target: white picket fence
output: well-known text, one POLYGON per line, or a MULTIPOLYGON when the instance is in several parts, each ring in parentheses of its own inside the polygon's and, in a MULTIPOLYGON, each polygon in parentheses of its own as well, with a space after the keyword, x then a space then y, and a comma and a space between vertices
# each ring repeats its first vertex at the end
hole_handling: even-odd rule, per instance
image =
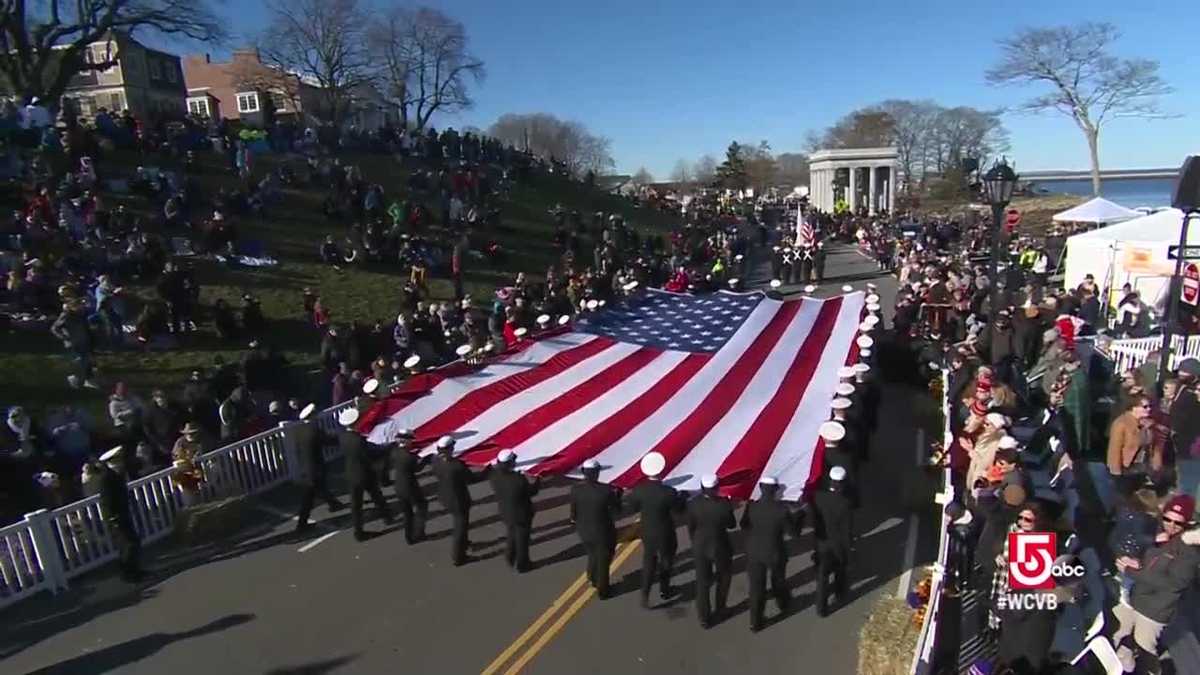
MULTIPOLYGON (((42 590, 56 593, 67 588, 69 580, 115 560, 119 555, 107 528, 98 495, 50 511, 43 509, 26 515, 24 520, 0 529, 0 609, 42 590)), ((191 498, 201 501, 259 493, 292 479, 296 464, 289 426, 280 426, 203 455, 201 461, 206 479, 200 495, 191 498)), ((149 544, 169 535, 187 498, 172 479, 174 468, 168 468, 129 483, 132 514, 143 544, 149 544)), ((346 403, 323 410, 314 420, 325 432, 337 429, 337 414, 352 404, 346 403)), ((337 453, 335 448, 326 448, 326 459, 333 459, 337 453)))
MULTIPOLYGON (((1162 349, 1164 338, 1160 335, 1144 338, 1113 340, 1104 352, 1113 362, 1115 372, 1119 374, 1143 364, 1147 359, 1150 352, 1162 349)), ((1191 357, 1200 357, 1200 335, 1186 336, 1174 335, 1172 341, 1171 369, 1175 367, 1180 360, 1191 357)))

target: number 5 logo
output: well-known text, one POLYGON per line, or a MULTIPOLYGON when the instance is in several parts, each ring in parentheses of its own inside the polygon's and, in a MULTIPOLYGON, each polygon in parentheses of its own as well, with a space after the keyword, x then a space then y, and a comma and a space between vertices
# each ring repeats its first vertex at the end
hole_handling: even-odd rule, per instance
POLYGON ((1055 551, 1057 550, 1055 533, 1035 532, 1014 532, 1008 534, 1009 560, 1008 567, 1010 588, 1015 589, 1025 589, 1036 590, 1053 589, 1055 585, 1052 573, 1055 551))

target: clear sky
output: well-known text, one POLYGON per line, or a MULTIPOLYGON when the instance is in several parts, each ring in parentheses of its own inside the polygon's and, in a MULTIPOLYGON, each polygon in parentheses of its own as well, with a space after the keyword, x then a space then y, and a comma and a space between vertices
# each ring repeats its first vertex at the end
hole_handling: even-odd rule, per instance
MULTIPOLYGON (((1047 26, 1088 20, 1113 22, 1124 33, 1115 50, 1118 55, 1158 59, 1163 77, 1176 91, 1163 99, 1163 109, 1179 117, 1165 120, 1117 120, 1101 134, 1101 164, 1113 168, 1177 166, 1188 153, 1200 152, 1200 53, 1194 28, 1200 23, 1200 3, 1195 0, 1131 0, 970 2, 870 0, 848 3, 743 0, 739 2, 680 0, 579 2, 572 0, 449 0, 429 3, 465 23, 473 52, 487 63, 488 80, 475 90, 475 108, 435 123, 485 128, 503 113, 543 111, 585 123, 592 131, 610 137, 618 171, 630 173, 642 165, 664 180, 676 161, 710 153, 719 159, 730 140, 768 140, 776 152, 800 150, 807 131, 822 129, 850 110, 889 98, 932 99, 942 104, 995 108, 1013 104, 1034 92, 985 85, 982 72, 998 58, 995 40, 1025 26, 1047 26)), ((1019 169, 1086 169, 1087 151, 1081 132, 1063 115, 1004 115, 1012 137, 1011 157, 1019 169)), ((265 12, 257 0, 241 0, 223 5, 234 30, 249 35, 263 27, 265 12)))

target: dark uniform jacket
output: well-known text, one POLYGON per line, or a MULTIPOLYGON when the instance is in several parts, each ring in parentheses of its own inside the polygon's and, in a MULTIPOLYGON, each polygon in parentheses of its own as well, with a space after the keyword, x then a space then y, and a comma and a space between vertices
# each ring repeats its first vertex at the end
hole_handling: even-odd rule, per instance
POLYGON ((586 542, 615 543, 616 537, 615 519, 620 511, 620 490, 598 482, 586 481, 574 486, 571 491, 571 518, 574 522, 580 538, 586 542))
POLYGON ((511 469, 502 468, 491 471, 489 479, 493 490, 497 498, 499 509, 503 518, 506 523, 525 524, 531 523, 534 516, 533 497, 538 491, 539 487, 536 482, 532 483, 522 474, 511 469))
POLYGON ((330 438, 311 421, 302 421, 294 426, 291 432, 296 446, 298 465, 303 481, 310 484, 325 471, 325 463, 323 453, 323 448, 330 438))
POLYGON ((732 545, 729 532, 737 526, 732 504, 729 500, 705 495, 701 495, 690 501, 687 506, 687 525, 695 555, 711 558, 732 555, 732 545))
POLYGON ((429 462, 429 457, 423 457, 402 445, 396 444, 392 450, 393 481, 397 496, 410 498, 423 494, 417 476, 422 467, 429 462))
POLYGON ((674 489, 663 484, 659 481, 646 480, 633 488, 630 498, 631 505, 640 511, 643 540, 651 545, 668 542, 674 542, 676 537, 673 513, 679 510, 682 502, 678 492, 674 489))
POLYGON ((767 563, 774 563, 787 555, 785 544, 785 534, 789 534, 794 538, 799 538, 802 527, 802 513, 793 512, 787 504, 777 499, 761 499, 748 503, 743 513, 740 524, 745 536, 746 553, 750 560, 767 563))
POLYGON ((132 526, 133 521, 132 517, 127 483, 123 476, 106 465, 102 470, 101 482, 99 487, 100 503, 105 518, 111 520, 117 520, 132 526))
POLYGON ((358 433, 348 429, 344 429, 338 432, 338 444, 345 458, 345 469, 347 478, 351 485, 361 485, 373 471, 371 467, 367 441, 358 433))
POLYGON ((438 488, 439 500, 447 511, 453 513, 460 513, 468 511, 472 505, 472 500, 468 487, 471 483, 478 482, 486 477, 484 473, 476 474, 471 471, 463 461, 457 458, 446 458, 439 456, 433 460, 433 469, 438 481, 438 488))
POLYGON ((818 553, 831 556, 842 562, 849 560, 852 535, 852 509, 850 500, 847 494, 834 492, 826 489, 816 493, 814 497, 814 527, 816 535, 818 553))

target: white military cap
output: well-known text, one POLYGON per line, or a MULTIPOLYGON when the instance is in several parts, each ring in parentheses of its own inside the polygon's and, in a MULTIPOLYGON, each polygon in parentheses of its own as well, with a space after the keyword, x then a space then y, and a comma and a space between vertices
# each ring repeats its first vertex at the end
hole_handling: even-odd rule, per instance
POLYGON ((598 461, 593 458, 585 461, 582 465, 582 469, 587 470, 592 470, 599 469, 600 465, 598 461))
POLYGON ((846 469, 841 466, 835 466, 830 469, 829 474, 830 479, 836 482, 842 482, 846 477, 846 469))
POLYGON ((565 325, 570 322, 570 315, 563 314, 565 315, 560 316, 558 322, 559 325, 565 325))
POLYGON ((441 437, 437 442, 437 447, 443 449, 453 447, 455 443, 455 439, 451 436, 447 435, 441 437))
POLYGON ((469 344, 463 344, 456 348, 455 353, 459 356, 466 356, 473 350, 469 344))
POLYGON ((844 410, 849 408, 852 406, 852 402, 848 399, 843 397, 837 397, 832 400, 831 405, 832 409, 837 410, 844 410))
POLYGON ((99 458, 101 462, 109 462, 118 460, 123 450, 123 446, 116 446, 102 454, 99 458))
POLYGON ((831 443, 835 443, 843 439, 846 433, 845 429, 840 423, 832 421, 822 423, 819 429, 819 433, 822 439, 831 443))
POLYGON ((869 315, 863 319, 864 323, 868 323, 873 327, 880 322, 879 316, 869 315))
POLYGON ((817 290, 817 286, 813 285, 809 285, 805 286, 804 291, 806 293, 812 293, 816 291, 817 290))
POLYGON ((874 340, 869 336, 864 335, 857 338, 856 343, 860 348, 871 348, 874 344, 874 340))
POLYGON ((773 486, 778 485, 778 481, 776 477, 772 475, 765 475, 760 478, 759 483, 760 485, 769 486, 773 486))
POLYGON ((664 469, 666 464, 666 459, 660 453, 654 452, 650 452, 643 457, 640 461, 640 468, 643 474, 649 477, 654 477, 659 475, 664 469))
POLYGON ((867 364, 859 362, 861 363, 857 363, 852 367, 856 375, 857 374, 863 374, 870 371, 871 367, 867 364))
POLYGON ((519 327, 514 330, 514 335, 519 338, 525 336, 529 331, 524 327, 519 327))
POLYGON ((840 397, 847 397, 853 395, 856 389, 854 385, 848 382, 843 382, 838 384, 835 391, 840 397))
POLYGON ((782 286, 782 282, 778 279, 773 279, 769 282, 769 286, 774 289, 778 288, 782 286))
POLYGON ((877 285, 873 282, 868 282, 866 285, 867 290, 870 291, 874 291, 877 289, 877 285))
POLYGON ((348 427, 354 424, 359 420, 360 414, 357 408, 351 407, 339 412, 338 420, 341 425, 348 427))
POLYGON ((874 313, 881 311, 881 306, 877 303, 868 303, 866 306, 868 311, 874 313))
POLYGON ((841 287, 842 292, 847 293, 853 292, 853 286, 849 284, 846 284, 841 287))
POLYGON ((859 328, 860 332, 864 333, 869 332, 875 327, 875 323, 868 322, 864 320, 864 321, 859 324, 859 328))
POLYGON ((880 304, 880 297, 876 294, 871 294, 865 297, 866 303, 871 304, 880 304))
POLYGON ((718 483, 718 477, 713 474, 705 474, 701 479, 701 487, 708 489, 715 488, 718 483))
POLYGON ((592 299, 587 301, 585 306, 589 310, 595 310, 599 305, 599 301, 592 299))
POLYGON ((839 368, 838 373, 839 378, 844 380, 852 378, 855 374, 855 369, 851 366, 844 366, 839 368))
POLYGON ((369 395, 375 393, 379 388, 380 384, 378 380, 374 378, 369 378, 363 385, 362 389, 363 393, 369 395))
POLYGON ((624 284, 622 288, 627 292, 631 292, 637 289, 639 283, 635 280, 624 284))
POLYGON ((735 286, 740 282, 740 278, 730 278, 727 283, 731 286, 735 286))
POLYGON ((34 475, 35 480, 40 486, 48 488, 53 485, 58 476, 51 472, 43 471, 34 475))
POLYGON ((305 420, 312 415, 313 411, 314 413, 316 409, 315 403, 309 403, 299 412, 298 417, 301 420, 305 420))
POLYGON ((506 449, 499 452, 496 458, 497 462, 501 463, 505 463, 516 460, 517 454, 510 449, 506 449))
POLYGON ((866 359, 870 357, 872 353, 872 349, 860 349, 859 355, 862 359, 866 359))
POLYGON ((412 355, 403 362, 403 367, 410 369, 415 368, 419 364, 421 360, 419 355, 412 355))
POLYGON ((414 433, 412 429, 406 427, 400 429, 395 432, 396 437, 401 438, 405 438, 410 439, 414 437, 414 433))
POLYGON ((1018 441, 1013 437, 1005 435, 1007 436, 1002 437, 998 443, 998 447, 1002 449, 1015 449, 1019 447, 1018 441))

